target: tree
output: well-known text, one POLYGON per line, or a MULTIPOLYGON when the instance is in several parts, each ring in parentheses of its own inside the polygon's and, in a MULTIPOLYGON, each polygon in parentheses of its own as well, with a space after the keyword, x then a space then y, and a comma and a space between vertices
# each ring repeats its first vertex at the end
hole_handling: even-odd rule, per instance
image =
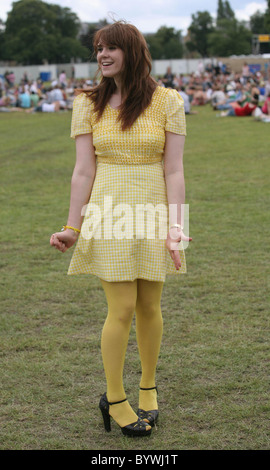
POLYGON ((192 15, 192 22, 188 30, 189 39, 186 43, 186 46, 189 51, 198 51, 202 57, 208 57, 208 38, 210 33, 214 31, 213 24, 213 20, 211 16, 206 10, 202 12, 198 12, 192 15))
POLYGON ((181 30, 178 31, 171 27, 161 26, 155 34, 150 35, 145 35, 146 40, 153 60, 163 59, 180 58, 183 56, 183 47, 181 37, 181 30))
POLYGON ((77 38, 78 33, 80 26, 80 22, 76 14, 72 12, 69 8, 61 8, 60 6, 48 4, 40 0, 21 0, 13 3, 13 7, 7 18, 4 39, 5 44, 4 57, 7 60, 14 60, 19 63, 24 64, 38 64, 46 61, 59 63, 68 62, 74 57, 87 58, 87 51, 82 46, 77 38))
POLYGON ((4 58, 5 40, 4 23, 0 18, 0 60, 3 60, 4 58))
POLYGON ((225 1, 219 0, 218 5, 216 27, 213 32, 209 34, 208 40, 209 50, 211 51, 211 55, 227 57, 232 55, 251 54, 252 35, 251 31, 246 27, 244 23, 237 20, 229 2, 225 1))
POLYGON ((101 19, 103 20, 100 20, 96 23, 89 23, 87 26, 87 31, 80 34, 79 38, 82 45, 88 49, 89 51, 89 56, 91 61, 96 61, 94 48, 93 47, 93 38, 96 31, 109 24, 107 20, 105 19, 101 19))
POLYGON ((216 56, 227 57, 231 55, 251 54, 251 40, 252 34, 250 30, 246 28, 244 24, 238 21, 234 18, 233 20, 227 19, 220 19, 218 25, 214 32, 210 33, 209 38, 209 48, 211 55, 216 56))
MULTIPOLYGON (((255 12, 255 14, 251 16, 250 21, 250 27, 253 34, 256 35, 265 34, 270 33, 270 9, 267 9, 265 13, 261 13, 260 11, 255 12)), ((270 52, 270 43, 268 42, 263 42, 259 44, 259 51, 261 54, 270 52)))
POLYGON ((217 20, 223 19, 224 17, 224 7, 223 2, 222 0, 218 0, 218 5, 217 16, 217 20))
POLYGON ((217 20, 217 24, 220 20, 226 19, 231 20, 235 18, 235 15, 229 3, 229 1, 226 1, 218 0, 217 20))
POLYGON ((265 33, 270 33, 270 0, 268 0, 267 5, 268 3, 268 6, 266 10, 264 22, 265 33))
POLYGON ((265 15, 263 12, 262 14, 259 10, 253 14, 250 18, 250 27, 253 34, 260 34, 264 33, 264 29, 265 15))

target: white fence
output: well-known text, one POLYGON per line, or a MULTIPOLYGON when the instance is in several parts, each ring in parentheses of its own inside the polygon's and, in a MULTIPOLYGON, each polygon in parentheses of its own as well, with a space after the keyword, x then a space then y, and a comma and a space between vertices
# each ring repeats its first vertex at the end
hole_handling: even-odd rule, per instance
MULTIPOLYGON (((0 66, 0 75, 4 75, 6 71, 13 72, 15 76, 15 82, 18 84, 26 73, 29 80, 34 80, 40 77, 41 73, 49 74, 51 80, 55 80, 64 69, 68 78, 74 76, 74 78, 86 78, 93 79, 97 70, 97 63, 82 63, 74 64, 70 63, 68 64, 40 65, 18 66, 0 66)), ((196 71, 200 60, 194 59, 172 59, 170 60, 157 60, 152 62, 152 73, 156 76, 161 76, 165 74, 168 67, 171 67, 172 73, 177 74, 188 74, 196 71)))
MULTIPOLYGON (((173 74, 189 74, 197 71, 200 61, 205 65, 211 63, 215 66, 220 61, 228 65, 234 71, 240 72, 245 61, 251 64, 256 64, 260 66, 262 70, 266 70, 270 65, 269 57, 257 56, 235 56, 228 58, 184 59, 156 60, 152 62, 152 74, 155 76, 163 76, 166 72, 167 68, 170 67, 173 74)), ((7 70, 14 73, 16 83, 19 83, 26 72, 29 80, 34 80, 40 77, 41 73, 49 74, 51 80, 55 80, 64 69, 68 78, 72 77, 76 78, 93 79, 97 70, 97 63, 68 63, 70 64, 19 66, 0 66, 0 75, 4 75, 7 70)))

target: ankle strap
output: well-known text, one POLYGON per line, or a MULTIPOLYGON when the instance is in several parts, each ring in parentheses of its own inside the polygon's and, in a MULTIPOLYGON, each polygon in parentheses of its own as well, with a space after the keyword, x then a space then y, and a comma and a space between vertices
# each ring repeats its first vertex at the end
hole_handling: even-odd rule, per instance
POLYGON ((109 405, 113 405, 122 403, 128 400, 127 399, 126 397, 125 399, 115 402, 108 402, 109 405))
POLYGON ((157 393, 158 391, 157 386, 153 386, 155 387, 147 388, 140 387, 140 390, 152 390, 156 389, 157 393))

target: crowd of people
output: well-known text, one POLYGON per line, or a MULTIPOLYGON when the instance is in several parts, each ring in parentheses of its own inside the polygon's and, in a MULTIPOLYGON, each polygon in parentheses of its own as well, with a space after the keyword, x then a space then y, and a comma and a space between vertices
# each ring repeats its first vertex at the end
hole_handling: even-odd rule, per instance
POLYGON ((169 68, 164 76, 158 79, 161 86, 169 86, 178 90, 184 101, 186 114, 196 113, 196 111, 191 111, 192 108, 205 105, 210 105, 214 111, 220 112, 217 116, 225 117, 228 116, 235 116, 240 117, 253 115, 255 119, 270 123, 270 66, 265 73, 258 71, 253 74, 245 62, 241 73, 233 73, 226 68, 218 67, 203 67, 201 62, 196 72, 189 75, 172 75, 169 68), (168 76, 170 79, 168 85, 168 76))
MULTIPOLYGON (((194 108, 205 105, 211 106, 214 111, 218 111, 220 117, 233 116, 240 117, 253 115, 256 120, 261 120, 265 122, 270 122, 270 66, 266 72, 257 71, 253 74, 245 63, 241 73, 235 73, 222 66, 218 67, 206 66, 200 61, 196 72, 189 74, 174 74, 169 66, 164 75, 157 77, 158 85, 178 90, 184 101, 186 115, 198 113, 194 108)), ((77 89, 92 87, 96 82, 86 79, 67 78, 63 70, 57 79, 46 83, 40 79, 34 80, 29 80, 26 73, 19 84, 15 84, 14 74, 6 72, 5 76, 0 76, 0 112, 23 111, 30 113, 41 112, 54 112, 71 110, 77 89)))
POLYGON ((6 74, 0 78, 0 111, 5 112, 17 111, 34 112, 53 112, 71 110, 73 106, 73 102, 76 88, 89 86, 93 82, 86 80, 81 80, 67 79, 65 72, 61 72, 58 79, 50 81, 44 81, 40 78, 33 80, 29 80, 26 73, 18 85, 15 82, 13 74, 6 74))

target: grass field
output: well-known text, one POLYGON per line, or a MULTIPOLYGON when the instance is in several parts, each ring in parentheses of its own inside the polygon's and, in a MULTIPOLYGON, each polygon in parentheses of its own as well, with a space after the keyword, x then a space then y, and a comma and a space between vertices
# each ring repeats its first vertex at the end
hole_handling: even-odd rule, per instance
MULTIPOLYGON (((220 118, 208 107, 198 108, 198 115, 187 116, 188 134, 185 151, 186 202, 190 205, 190 231, 193 241, 186 251, 188 270, 187 275, 168 277, 163 292, 164 335, 157 376, 159 391, 160 423, 149 438, 137 440, 124 437, 117 425, 113 424, 112 432, 105 434, 98 405, 99 397, 106 390, 100 351, 100 334, 106 314, 106 302, 98 281, 95 277, 66 275, 72 251, 63 255, 49 246, 50 234, 60 229, 68 215, 70 180, 74 163, 74 142, 69 138, 70 112, 53 115, 14 113, 0 114, 1 150, 1 403, 0 449, 16 450, 82 450, 86 449, 97 450, 220 450, 270 449, 269 411, 269 272, 269 205, 270 199, 269 124, 255 122, 252 118, 220 118)), ((140 366, 133 325, 128 348, 125 372, 126 391, 132 406, 137 407, 140 366)))

